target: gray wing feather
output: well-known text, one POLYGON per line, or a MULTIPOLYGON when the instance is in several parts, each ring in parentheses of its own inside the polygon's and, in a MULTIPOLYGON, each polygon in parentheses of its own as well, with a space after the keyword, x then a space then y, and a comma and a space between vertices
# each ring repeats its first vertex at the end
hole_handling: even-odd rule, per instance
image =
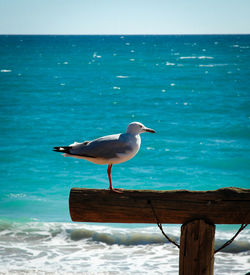
POLYGON ((89 157, 98 158, 109 159, 117 157, 117 154, 122 153, 124 153, 133 149, 126 134, 117 134, 119 135, 115 135, 107 136, 88 142, 79 143, 73 146, 70 150, 70 154, 89 157))

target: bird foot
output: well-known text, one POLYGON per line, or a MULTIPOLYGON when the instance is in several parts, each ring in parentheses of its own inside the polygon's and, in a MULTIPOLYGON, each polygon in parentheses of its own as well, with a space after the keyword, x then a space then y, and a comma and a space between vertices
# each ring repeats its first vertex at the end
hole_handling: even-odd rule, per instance
POLYGON ((116 193, 123 193, 122 189, 114 188, 110 188, 109 190, 116 193))

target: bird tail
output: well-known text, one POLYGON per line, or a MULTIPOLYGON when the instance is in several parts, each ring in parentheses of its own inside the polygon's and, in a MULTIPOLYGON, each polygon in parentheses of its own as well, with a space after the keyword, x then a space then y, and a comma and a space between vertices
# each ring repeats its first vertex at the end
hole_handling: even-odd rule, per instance
POLYGON ((54 147, 53 150, 53 151, 62 153, 66 153, 70 154, 70 149, 73 147, 69 146, 56 146, 58 147, 54 147))

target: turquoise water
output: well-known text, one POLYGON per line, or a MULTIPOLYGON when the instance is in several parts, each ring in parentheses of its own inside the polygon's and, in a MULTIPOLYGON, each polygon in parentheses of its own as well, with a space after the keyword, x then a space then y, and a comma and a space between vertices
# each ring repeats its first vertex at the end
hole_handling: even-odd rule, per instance
POLYGON ((249 145, 250 131, 250 35, 215 36, 0 36, 0 112, 1 116, 0 131, 1 152, 0 157, 1 180, 0 185, 0 217, 3 230, 27 232, 25 225, 33 221, 41 222, 46 232, 54 232, 49 226, 50 222, 69 223, 68 200, 69 191, 73 187, 100 188, 108 188, 106 166, 96 165, 83 160, 64 158, 57 153, 52 152, 53 146, 64 145, 91 139, 110 134, 124 132, 131 121, 139 121, 156 130, 156 134, 143 134, 141 148, 138 154, 130 161, 112 167, 113 186, 119 188, 168 190, 172 189, 211 190, 230 186, 250 188, 250 149, 249 145))

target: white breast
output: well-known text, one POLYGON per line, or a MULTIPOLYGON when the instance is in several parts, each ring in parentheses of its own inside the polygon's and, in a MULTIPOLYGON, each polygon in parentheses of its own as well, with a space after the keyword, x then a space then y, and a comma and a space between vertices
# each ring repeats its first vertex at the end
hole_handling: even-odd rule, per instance
POLYGON ((139 150, 140 149, 141 141, 140 134, 131 136, 130 142, 131 144, 132 150, 125 153, 119 153, 117 154, 117 158, 111 160, 110 164, 116 164, 121 163, 127 161, 135 156, 139 150))

